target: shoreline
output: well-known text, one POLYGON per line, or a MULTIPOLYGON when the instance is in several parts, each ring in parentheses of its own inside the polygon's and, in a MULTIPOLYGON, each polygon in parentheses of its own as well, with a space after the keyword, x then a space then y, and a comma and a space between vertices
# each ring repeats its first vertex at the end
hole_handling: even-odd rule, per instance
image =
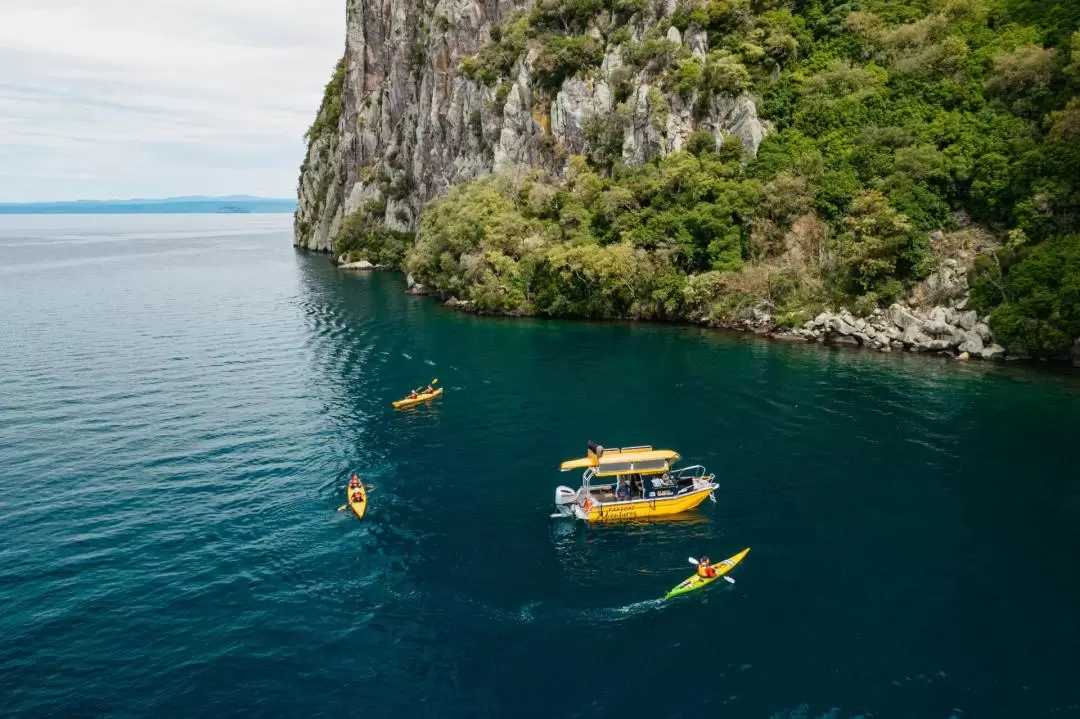
MULTIPOLYGON (((442 308, 474 316, 591 322, 643 323, 697 328, 751 335, 779 343, 817 345, 830 348, 855 349, 884 354, 896 352, 911 355, 934 356, 954 362, 982 361, 995 365, 1013 364, 1042 365, 1069 370, 1080 367, 1080 354, 1075 349, 1072 357, 1042 358, 1010 354, 1002 346, 994 344, 986 323, 987 317, 980 317, 973 311, 962 309, 967 301, 959 302, 960 308, 937 306, 922 311, 896 302, 887 310, 878 309, 868 318, 858 317, 843 309, 823 312, 800 327, 779 327, 768 314, 754 310, 755 318, 732 322, 715 322, 710 320, 637 318, 621 317, 600 319, 572 316, 555 316, 518 312, 494 312, 479 308, 470 300, 462 300, 419 284, 405 271, 386 264, 374 264, 364 260, 342 264, 337 258, 329 257, 336 269, 367 272, 377 271, 398 273, 405 281, 405 294, 436 299, 442 308), (939 335, 951 335, 951 339, 941 339, 923 332, 924 328, 932 329, 939 335), (958 326, 951 323, 950 319, 960 319, 958 326), (965 333, 961 339, 956 336, 961 331, 965 333)), ((294 245, 297 250, 308 253, 313 251, 294 245)))

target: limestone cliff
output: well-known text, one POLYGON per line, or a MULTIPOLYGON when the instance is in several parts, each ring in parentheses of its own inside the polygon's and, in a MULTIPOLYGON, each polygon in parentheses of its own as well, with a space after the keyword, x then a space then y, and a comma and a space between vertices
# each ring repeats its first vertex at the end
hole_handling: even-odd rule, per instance
MULTIPOLYGON (((338 106, 323 109, 310 134, 308 152, 300 174, 295 225, 295 245, 327 252, 342 217, 367 203, 390 229, 415 231, 424 202, 446 193, 451 186, 490 172, 519 166, 543 168, 560 174, 570 154, 582 151, 591 140, 587 129, 592 118, 603 124, 606 139, 614 135, 624 161, 636 164, 681 148, 693 131, 708 131, 720 143, 725 136, 737 136, 748 151, 755 153, 766 131, 750 95, 716 96, 702 102, 694 95, 662 89, 646 69, 630 68, 622 60, 629 41, 636 41, 675 10, 675 2, 651 3, 633 17, 625 33, 606 39, 595 26, 589 31, 604 52, 601 66, 566 78, 555 92, 536 88, 533 69, 538 50, 531 45, 515 60, 507 80, 487 85, 461 72, 462 62, 490 41, 492 27, 506 23, 532 4, 523 0, 394 0, 346 0, 347 31, 340 86, 327 96, 338 106)), ((685 38, 672 26, 663 40, 703 58, 707 45, 704 31, 688 31, 685 38)))

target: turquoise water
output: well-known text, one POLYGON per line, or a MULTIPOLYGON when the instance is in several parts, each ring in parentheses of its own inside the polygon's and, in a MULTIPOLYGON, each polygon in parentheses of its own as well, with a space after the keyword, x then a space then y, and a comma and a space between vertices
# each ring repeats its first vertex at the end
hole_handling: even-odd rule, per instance
POLYGON ((1080 716, 1080 470, 1080 378, 1073 374, 776 344, 693 328, 485 319, 447 312, 430 299, 406 297, 395 274, 346 275, 319 256, 293 252, 287 215, 8 217, 0 227, 0 699, 3 716, 191 716, 628 717, 1001 717, 1080 716), (677 522, 597 528, 551 520, 554 487, 577 479, 557 472, 559 461, 581 455, 587 442, 667 445, 718 473, 717 501, 677 522), (752 546, 732 585, 717 586, 665 605, 657 599, 692 571, 687 555, 726 556, 752 546), (353 468, 375 486, 367 520, 337 511, 353 468), (448 391, 438 403, 395 413, 389 401, 436 375, 448 391))

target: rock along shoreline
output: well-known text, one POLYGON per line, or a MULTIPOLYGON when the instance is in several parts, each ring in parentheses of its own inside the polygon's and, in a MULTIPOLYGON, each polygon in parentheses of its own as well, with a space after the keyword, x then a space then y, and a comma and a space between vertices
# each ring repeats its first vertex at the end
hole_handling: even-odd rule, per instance
MULTIPOLYGON (((944 355, 959 361, 974 359, 994 361, 1032 359, 1025 355, 1008 354, 1005 348, 996 343, 988 323, 989 317, 966 308, 970 297, 965 273, 952 262, 947 261, 931 275, 921 292, 917 292, 909 303, 897 302, 885 309, 876 309, 868 317, 859 317, 842 307, 838 312, 825 311, 798 327, 780 327, 766 307, 753 307, 743 319, 731 322, 717 322, 704 318, 688 318, 681 323, 719 329, 753 333, 776 341, 857 347, 883 352, 905 351, 911 353, 944 355), (927 296, 932 296, 939 304, 925 304, 927 296)), ((472 300, 463 300, 426 287, 405 273, 407 295, 437 297, 445 308, 477 315, 516 317, 534 316, 524 313, 491 312, 481 309, 472 300)), ((336 264, 340 270, 398 270, 394 267, 363 261, 336 264)), ((1058 358, 1080 368, 1080 339, 1076 340, 1069 357, 1058 358)))

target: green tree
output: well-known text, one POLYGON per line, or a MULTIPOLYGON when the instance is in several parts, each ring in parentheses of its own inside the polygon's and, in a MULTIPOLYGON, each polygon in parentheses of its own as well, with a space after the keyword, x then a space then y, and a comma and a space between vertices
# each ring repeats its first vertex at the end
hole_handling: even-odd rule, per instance
POLYGON ((906 217, 891 206, 886 197, 876 190, 868 190, 855 197, 850 213, 842 221, 843 232, 837 237, 837 249, 846 290, 855 295, 872 293, 884 300, 889 300, 899 291, 898 272, 901 259, 912 244, 914 230, 906 217))

